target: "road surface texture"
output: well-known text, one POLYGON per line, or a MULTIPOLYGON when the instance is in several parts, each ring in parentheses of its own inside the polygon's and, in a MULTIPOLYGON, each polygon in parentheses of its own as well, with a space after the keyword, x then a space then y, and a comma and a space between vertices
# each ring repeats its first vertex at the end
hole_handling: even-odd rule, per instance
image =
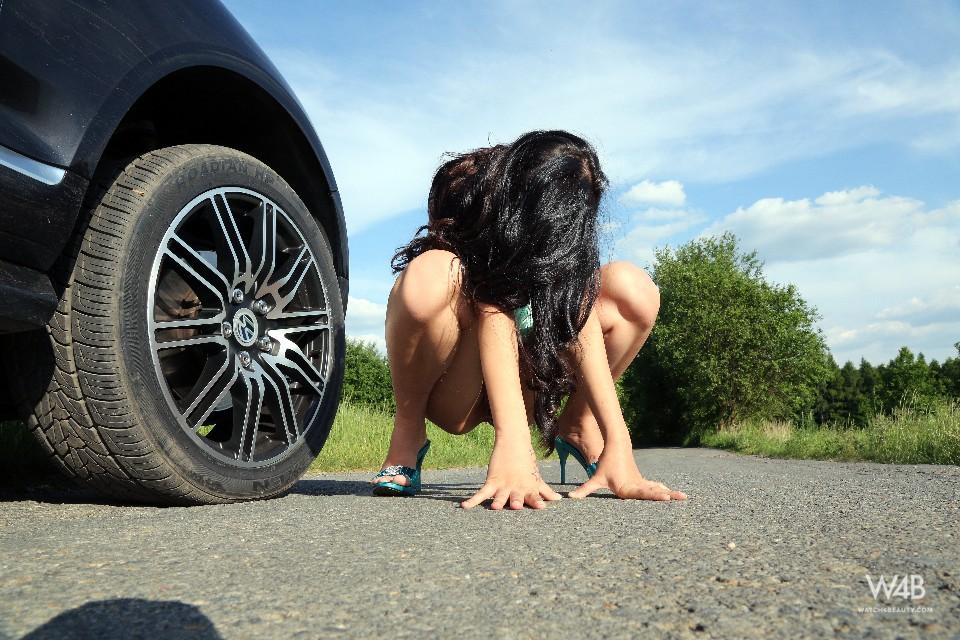
MULTIPOLYGON (((79 490, 60 487, 4 490, 0 504, 0 637, 55 638, 633 638, 960 637, 960 468, 771 460, 707 450, 638 450, 641 471, 691 495, 686 503, 625 502, 606 496, 560 501, 543 511, 501 512, 457 507, 483 481, 484 469, 427 471, 425 492, 415 499, 370 497, 366 474, 311 475, 283 499, 212 507, 156 508, 111 505, 79 490), (897 593, 871 595, 870 579, 917 576, 897 593)), ((559 479, 556 459, 542 464, 547 481, 559 479)))

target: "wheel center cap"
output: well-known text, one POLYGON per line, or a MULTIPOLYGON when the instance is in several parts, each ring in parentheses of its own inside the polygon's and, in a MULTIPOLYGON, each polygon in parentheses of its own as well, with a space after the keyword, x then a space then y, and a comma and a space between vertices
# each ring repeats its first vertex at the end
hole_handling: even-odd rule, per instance
POLYGON ((252 346, 256 342, 258 334, 258 323, 255 315, 248 309, 240 309, 235 314, 233 320, 233 335, 236 340, 241 346, 246 347, 252 346))

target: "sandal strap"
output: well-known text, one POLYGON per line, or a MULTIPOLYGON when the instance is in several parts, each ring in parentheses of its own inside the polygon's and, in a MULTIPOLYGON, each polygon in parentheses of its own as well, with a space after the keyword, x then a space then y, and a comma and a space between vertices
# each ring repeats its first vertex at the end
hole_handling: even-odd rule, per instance
POLYGON ((399 465, 392 465, 381 470, 375 477, 376 478, 387 476, 403 475, 409 479, 412 479, 417 470, 410 467, 399 465))

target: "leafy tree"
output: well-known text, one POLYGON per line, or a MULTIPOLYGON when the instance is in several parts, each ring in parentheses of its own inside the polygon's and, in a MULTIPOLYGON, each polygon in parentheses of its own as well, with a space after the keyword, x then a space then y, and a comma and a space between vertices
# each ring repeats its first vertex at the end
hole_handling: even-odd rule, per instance
POLYGON ((940 365, 939 370, 935 375, 938 379, 940 388, 943 394, 955 398, 960 398, 960 342, 956 342, 954 346, 958 353, 958 357, 948 358, 940 365))
POLYGON ((859 370, 862 389, 866 404, 866 412, 869 418, 879 412, 881 406, 880 399, 882 381, 876 367, 872 365, 862 357, 861 360, 859 370))
POLYGON ((842 402, 836 417, 838 422, 846 424, 864 426, 872 415, 872 404, 863 390, 863 384, 860 372, 849 360, 841 370, 841 394, 842 402))
POLYGON ((391 412, 395 411, 395 399, 393 394, 390 370, 386 359, 379 353, 374 344, 347 338, 346 344, 344 380, 342 397, 344 401, 365 405, 391 412))
POLYGON ((836 421, 840 413, 839 407, 843 404, 841 370, 831 355, 827 357, 827 374, 819 386, 816 399, 812 409, 814 421, 818 424, 823 424, 836 421))
POLYGON ((888 412, 903 403, 909 403, 920 408, 929 407, 938 396, 935 379, 922 354, 915 357, 909 348, 901 347, 897 356, 882 368, 881 378, 883 382, 881 397, 884 411, 888 412))
POLYGON ((625 374, 623 385, 627 399, 625 411, 639 442, 696 442, 705 430, 750 417, 791 418, 813 406, 818 386, 829 373, 828 354, 820 331, 815 326, 817 312, 803 300, 794 286, 767 283, 755 252, 741 253, 736 236, 727 232, 723 236, 694 240, 673 251, 668 248, 657 250, 652 275, 662 291, 660 317, 647 345, 625 374))

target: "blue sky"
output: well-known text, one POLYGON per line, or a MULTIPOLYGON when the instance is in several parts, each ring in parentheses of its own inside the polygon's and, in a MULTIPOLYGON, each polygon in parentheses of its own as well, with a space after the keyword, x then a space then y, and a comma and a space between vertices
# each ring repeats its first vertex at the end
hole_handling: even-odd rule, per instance
POLYGON ((228 0, 226 4, 269 54, 303 102, 334 167, 346 213, 351 245, 351 292, 347 333, 383 344, 385 300, 392 282, 388 259, 424 220, 429 181, 443 153, 508 141, 530 129, 564 128, 594 142, 612 186, 604 208, 607 223, 606 257, 649 265, 654 247, 679 244, 702 235, 731 230, 760 255, 771 280, 794 283, 823 316, 820 325, 837 360, 886 362, 902 344, 938 359, 957 354, 952 345, 960 339, 960 5, 952 2, 855 3, 535 2, 274 2, 228 0))

